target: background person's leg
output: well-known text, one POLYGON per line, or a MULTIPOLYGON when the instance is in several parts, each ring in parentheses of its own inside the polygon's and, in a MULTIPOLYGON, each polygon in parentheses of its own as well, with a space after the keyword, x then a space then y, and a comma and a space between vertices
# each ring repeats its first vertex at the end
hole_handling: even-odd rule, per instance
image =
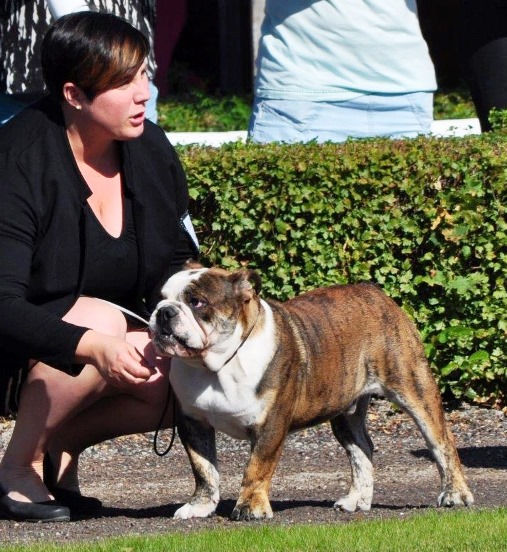
POLYGON ((456 12, 458 50, 460 54, 463 77, 469 88, 480 123, 483 131, 491 130, 491 125, 489 121, 489 114, 492 108, 507 109, 507 3, 496 0, 460 0, 456 12))

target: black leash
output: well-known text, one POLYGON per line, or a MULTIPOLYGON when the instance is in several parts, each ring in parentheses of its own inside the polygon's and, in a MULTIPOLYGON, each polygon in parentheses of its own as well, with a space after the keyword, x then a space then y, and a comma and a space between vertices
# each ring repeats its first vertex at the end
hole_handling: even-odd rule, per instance
MULTIPOLYGON (((168 454, 174 443, 176 435, 176 399, 173 397, 173 416, 171 428, 171 436, 169 444, 164 451, 159 451, 157 444, 159 438, 159 434, 162 429, 164 419, 166 415, 171 398, 173 396, 172 389, 168 375, 167 382, 167 393, 160 420, 155 430, 153 441, 153 450, 158 456, 162 457, 168 454)), ((136 350, 148 366, 152 366, 140 351, 136 347, 136 350)))
POLYGON ((155 431, 153 442, 153 449, 156 454, 160 457, 167 455, 172 448, 175 440, 176 434, 176 400, 173 396, 173 419, 171 427, 171 437, 168 445, 164 451, 159 451, 157 443, 159 438, 159 434, 162 429, 162 425, 168 408, 171 397, 173 395, 172 388, 168 377, 168 388, 167 395, 165 403, 159 423, 155 431))
MULTIPOLYGON (((162 429, 163 421, 166 415, 172 394, 172 389, 168 376, 168 384, 167 395, 160 420, 156 428, 153 440, 153 450, 158 456, 162 457, 168 454, 174 443, 176 435, 176 398, 173 399, 173 419, 171 427, 171 436, 169 444, 164 451, 160 451, 157 444, 160 432, 162 429)), ((149 328, 149 322, 135 313, 121 306, 106 300, 100 299, 103 302, 113 306, 122 312, 144 323, 149 328)), ((152 365, 137 348, 135 349, 148 366, 152 365)))

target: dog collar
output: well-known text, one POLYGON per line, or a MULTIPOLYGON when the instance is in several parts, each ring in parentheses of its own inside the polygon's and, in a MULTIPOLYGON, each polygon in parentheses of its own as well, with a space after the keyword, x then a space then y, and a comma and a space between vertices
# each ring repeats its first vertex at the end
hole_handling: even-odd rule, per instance
POLYGON ((241 342, 237 348, 233 353, 226 361, 223 365, 222 368, 230 362, 237 354, 239 350, 245 343, 249 337, 255 326, 259 318, 261 309, 259 304, 259 307, 258 312, 254 322, 241 342))

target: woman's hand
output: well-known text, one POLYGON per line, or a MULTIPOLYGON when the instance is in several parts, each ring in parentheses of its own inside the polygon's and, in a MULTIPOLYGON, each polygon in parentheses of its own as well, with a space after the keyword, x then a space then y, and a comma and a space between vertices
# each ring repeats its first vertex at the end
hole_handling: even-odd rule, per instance
POLYGON ((150 366, 145 359, 134 346, 124 340, 97 332, 93 330, 89 330, 84 334, 79 343, 76 352, 76 361, 95 366, 107 383, 120 388, 126 385, 145 383, 155 372, 154 367, 150 366))

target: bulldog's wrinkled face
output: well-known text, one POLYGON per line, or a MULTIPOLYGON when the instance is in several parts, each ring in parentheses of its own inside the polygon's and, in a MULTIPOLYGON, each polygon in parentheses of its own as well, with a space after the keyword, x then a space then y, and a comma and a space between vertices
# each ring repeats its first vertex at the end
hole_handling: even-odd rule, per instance
POLYGON ((162 288, 161 293, 163 298, 158 304, 150 319, 150 329, 153 342, 161 354, 180 357, 204 357, 208 352, 216 354, 227 354, 228 350, 235 347, 250 326, 250 302, 256 295, 255 285, 260 285, 260 281, 253 271, 241 271, 229 272, 216 268, 193 268, 176 273, 170 278, 162 288), (249 281, 253 276, 254 282, 249 281))

